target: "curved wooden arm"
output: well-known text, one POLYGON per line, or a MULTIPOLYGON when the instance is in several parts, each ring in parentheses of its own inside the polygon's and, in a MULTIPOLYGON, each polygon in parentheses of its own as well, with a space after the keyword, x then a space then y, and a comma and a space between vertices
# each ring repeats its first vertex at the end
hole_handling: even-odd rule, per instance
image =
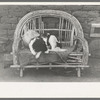
POLYGON ((85 65, 87 65, 88 61, 89 52, 88 43, 86 39, 85 38, 77 37, 75 38, 77 39, 81 42, 83 50, 83 51, 82 64, 85 65))

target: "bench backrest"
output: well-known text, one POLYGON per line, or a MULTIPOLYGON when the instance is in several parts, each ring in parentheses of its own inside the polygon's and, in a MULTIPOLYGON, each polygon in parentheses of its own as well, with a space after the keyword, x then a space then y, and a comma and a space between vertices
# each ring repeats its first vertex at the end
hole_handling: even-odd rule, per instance
POLYGON ((68 46, 72 46, 73 45, 73 41, 74 35, 77 35, 76 31, 75 33, 75 28, 72 22, 70 22, 70 20, 62 18, 63 17, 59 17, 45 16, 40 16, 42 17, 38 17, 32 18, 26 22, 22 29, 21 36, 22 38, 23 36, 28 30, 32 30, 36 31, 40 34, 48 33, 49 31, 49 33, 54 35, 59 39, 63 46, 64 47, 68 46))

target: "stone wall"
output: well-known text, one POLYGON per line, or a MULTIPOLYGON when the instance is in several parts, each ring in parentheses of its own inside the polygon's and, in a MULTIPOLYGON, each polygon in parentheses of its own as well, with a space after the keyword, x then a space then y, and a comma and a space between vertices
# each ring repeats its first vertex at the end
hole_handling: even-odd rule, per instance
POLYGON ((99 22, 100 16, 100 6, 95 5, 93 6, 89 5, 91 6, 85 5, 67 5, 59 6, 61 5, 57 6, 53 5, 46 6, 48 5, 39 6, 41 5, 36 6, 38 5, 22 5, 24 6, 20 5, 21 6, 17 5, 0 5, 0 42, 3 42, 4 45, 1 45, 0 48, 0 52, 6 51, 4 52, 10 52, 11 50, 12 43, 13 39, 14 32, 17 24, 22 17, 26 14, 32 11, 39 10, 51 9, 56 10, 60 10, 65 11, 73 15, 78 19, 81 24, 82 25, 85 36, 85 37, 88 41, 89 42, 91 41, 90 34, 90 28, 91 28, 90 26, 91 22, 97 20, 97 18, 99 22))

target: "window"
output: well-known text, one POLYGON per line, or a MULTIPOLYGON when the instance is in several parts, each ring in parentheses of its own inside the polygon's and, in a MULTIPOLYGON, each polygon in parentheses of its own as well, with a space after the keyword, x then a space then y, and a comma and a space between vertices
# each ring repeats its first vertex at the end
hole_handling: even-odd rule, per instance
POLYGON ((92 23, 91 26, 91 30, 90 37, 100 37, 100 23, 92 23))

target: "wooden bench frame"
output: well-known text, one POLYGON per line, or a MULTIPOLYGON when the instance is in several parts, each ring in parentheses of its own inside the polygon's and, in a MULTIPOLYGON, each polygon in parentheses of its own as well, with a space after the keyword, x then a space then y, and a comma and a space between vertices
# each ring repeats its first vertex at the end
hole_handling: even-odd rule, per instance
MULTIPOLYGON (((23 75, 23 69, 28 68, 40 68, 51 67, 49 68, 56 67, 67 67, 65 68, 69 67, 76 68, 77 70, 77 76, 80 77, 81 75, 81 69, 85 68, 86 67, 90 67, 86 64, 88 63, 88 59, 89 53, 88 44, 85 38, 84 37, 83 30, 80 23, 79 22, 75 17, 70 14, 67 13, 67 12, 56 10, 37 10, 39 11, 34 11, 27 14, 21 19, 17 25, 14 35, 14 40, 12 48, 13 61, 13 65, 9 66, 12 68, 19 68, 20 70, 20 77, 24 76, 23 75), (38 17, 42 17, 40 16, 52 16, 57 17, 71 21, 69 22, 74 26, 74 30, 77 36, 76 35, 77 39, 79 39, 81 41, 83 49, 83 53, 82 62, 81 64, 77 64, 73 65, 74 64, 70 65, 72 64, 69 65, 69 64, 53 65, 50 64, 46 66, 47 65, 37 65, 23 66, 23 67, 18 64, 18 57, 19 49, 19 45, 21 38, 22 30, 26 22, 32 18, 38 17)), ((44 31, 46 29, 42 28, 37 29, 40 31, 44 31)), ((81 54, 78 54, 72 53, 69 55, 75 55, 77 56, 81 54)), ((60 33, 61 31, 62 33, 62 29, 61 27, 58 29, 60 33)), ((74 43, 72 43, 73 41, 73 37, 72 35, 71 45, 74 43)), ((50 29, 53 30, 57 30, 55 29, 50 29)), ((37 30, 36 28, 35 30, 37 30)), ((49 30, 48 28, 47 30, 49 30)), ((66 29, 65 30, 66 32, 66 29)))

